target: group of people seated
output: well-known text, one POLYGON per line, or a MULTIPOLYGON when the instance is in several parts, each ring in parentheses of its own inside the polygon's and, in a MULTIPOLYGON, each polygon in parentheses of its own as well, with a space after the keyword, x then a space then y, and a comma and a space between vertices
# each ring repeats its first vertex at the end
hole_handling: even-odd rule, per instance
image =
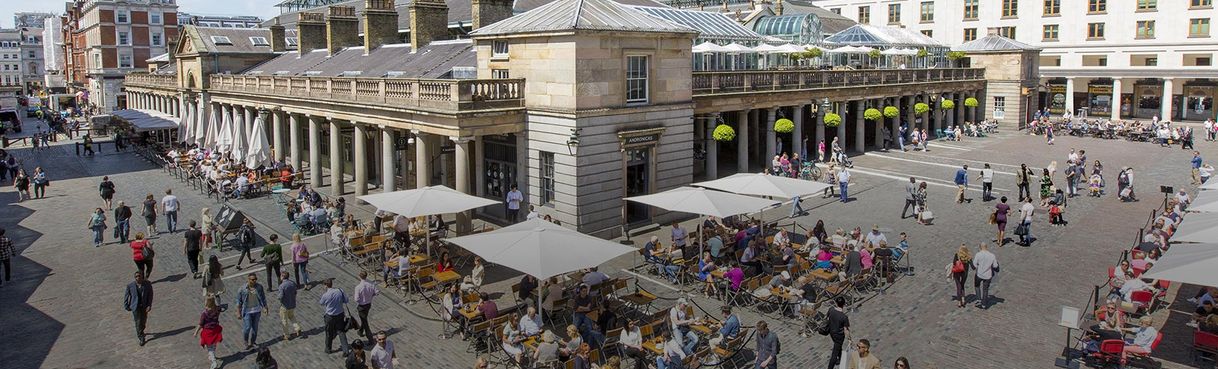
POLYGON ((980 123, 974 123, 970 121, 966 121, 963 125, 959 126, 951 125, 944 129, 945 138, 950 141, 960 141, 963 136, 974 137, 985 137, 987 133, 991 133, 997 130, 997 123, 984 121, 980 123))
POLYGON ((281 160, 273 160, 267 165, 260 165, 255 168, 250 168, 239 158, 233 158, 230 153, 192 145, 186 146, 174 146, 165 154, 171 165, 187 168, 192 176, 206 180, 209 186, 209 195, 212 193, 229 198, 244 198, 249 196, 253 190, 268 190, 276 182, 284 188, 292 188, 296 172, 291 165, 281 160))
POLYGON ((346 202, 344 198, 340 197, 335 200, 326 200, 313 189, 306 185, 299 190, 296 197, 288 201, 285 205, 285 213, 287 220, 298 228, 304 233, 309 234, 323 233, 333 225, 343 225, 348 222, 355 223, 354 218, 346 213, 346 202))

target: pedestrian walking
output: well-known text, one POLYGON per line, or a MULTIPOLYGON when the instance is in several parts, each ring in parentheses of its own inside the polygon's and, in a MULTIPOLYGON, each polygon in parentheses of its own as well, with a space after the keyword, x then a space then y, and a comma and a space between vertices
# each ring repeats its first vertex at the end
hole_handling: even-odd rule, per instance
POLYGON ((294 233, 292 237, 292 242, 290 249, 293 259, 293 268, 296 274, 296 282, 297 286, 303 286, 307 291, 309 283, 309 275, 307 267, 310 256, 307 245, 302 240, 300 233, 294 233))
POLYGON ((200 338, 200 344, 207 352, 211 369, 216 369, 220 367, 220 363, 217 359, 215 353, 217 345, 223 341, 223 331, 220 321, 220 311, 214 297, 206 297, 204 309, 200 314, 199 321, 193 335, 200 338))
POLYGON ((820 162, 824 162, 826 147, 825 142, 822 138, 818 143, 817 148, 817 161, 820 162))
POLYGON ((522 194, 518 189, 516 184, 512 184, 505 198, 508 218, 511 223, 517 223, 521 204, 524 199, 522 194))
POLYGON ((6 169, 8 177, 16 177, 21 167, 20 163, 19 163, 14 154, 8 153, 4 160, 6 169))
POLYGON ((282 247, 279 243, 277 234, 272 233, 268 238, 269 243, 263 247, 260 256, 265 265, 267 274, 268 284, 273 287, 279 283, 277 279, 280 275, 283 260, 282 247), (273 280, 275 283, 271 284, 273 280))
MULTIPOLYGON (((0 184, 7 180, 8 177, 10 177, 8 168, 9 170, 8 158, 12 156, 6 151, 0 148, 0 184)), ((13 175, 11 176, 15 178, 17 176, 13 175)))
POLYGON ((966 300, 964 289, 971 267, 973 257, 968 247, 962 243, 959 249, 953 256, 951 263, 948 264, 948 275, 952 280, 956 288, 956 294, 954 297, 957 301, 958 307, 964 307, 966 300))
POLYGON ((100 196, 108 210, 112 210, 112 200, 113 196, 116 192, 114 183, 109 180, 108 176, 103 176, 102 182, 100 183, 98 188, 100 196))
POLYGON ((32 199, 29 189, 31 180, 26 174, 24 170, 20 170, 14 178, 14 188, 18 194, 18 198, 17 202, 20 202, 24 199, 32 199))
POLYGON ((117 206, 114 208, 113 213, 116 224, 113 237, 119 240, 120 243, 129 243, 130 219, 133 215, 130 207, 126 205, 124 201, 119 201, 117 206))
POLYGON ((1077 196, 1077 183, 1078 179, 1076 163, 1072 160, 1067 161, 1067 166, 1064 172, 1066 180, 1067 192, 1067 196, 1071 198, 1077 196))
POLYGON ((958 204, 967 201, 966 196, 965 196, 968 184, 968 165, 963 165, 961 169, 958 169, 955 175, 954 182, 958 188, 955 199, 958 204))
POLYGON ((237 317, 243 321, 242 335, 245 345, 246 350, 252 349, 256 344, 261 313, 266 310, 266 306, 265 293, 262 285, 258 283, 256 274, 249 274, 247 277, 247 286, 239 291, 237 297, 237 317))
POLYGON ((11 239, 6 236, 6 228, 0 228, 0 268, 3 268, 3 278, 0 282, 0 288, 6 283, 11 283, 12 266, 11 261, 15 252, 11 239))
MULTIPOLYGON (((373 369, 393 369, 397 363, 396 351, 392 342, 387 339, 387 333, 384 331, 378 331, 375 336, 375 345, 371 350, 369 354, 369 361, 373 369)), ((515 322, 510 319, 509 322, 515 322)))
POLYGON ((794 218, 798 216, 806 215, 808 213, 801 207, 801 196, 795 195, 797 196, 792 197, 792 211, 790 217, 794 218))
POLYGON ((978 178, 982 183, 982 187, 983 194, 982 196, 983 202, 988 202, 993 198, 992 195, 994 171, 989 163, 985 163, 978 177, 978 178))
POLYGON ((978 307, 985 309, 989 309, 989 301, 991 281, 994 276, 999 272, 999 264, 995 255, 988 250, 988 243, 982 243, 977 253, 973 259, 973 266, 975 270, 974 283, 975 292, 978 299, 978 307))
POLYGON ((847 168, 843 165, 837 175, 837 179, 839 184, 840 190, 840 200, 842 203, 846 203, 849 201, 848 194, 848 190, 849 180, 851 175, 847 168))
POLYGON ((1194 151, 1193 156, 1191 160, 1191 167, 1192 185, 1200 185, 1202 182, 1200 172, 1203 164, 1203 160, 1200 155, 1199 151, 1194 151))
POLYGON ((369 327, 368 321, 368 317, 373 299, 380 291, 374 284, 368 280, 366 271, 360 271, 358 275, 360 280, 354 291, 354 296, 357 306, 357 311, 360 321, 360 330, 357 332, 361 334, 365 337, 368 337, 370 342, 372 341, 372 333, 369 327))
POLYGON ((145 239, 145 235, 141 232, 136 232, 134 240, 130 242, 129 246, 132 250, 133 254, 133 260, 139 272, 146 278, 151 278, 151 273, 153 266, 153 262, 155 255, 155 251, 150 240, 145 239))
POLYGON ((183 248, 193 279, 199 279, 201 276, 199 269, 201 250, 202 252, 202 243, 203 233, 198 229, 196 221, 192 220, 189 223, 189 228, 184 234, 183 248))
POLYGON ((844 298, 839 296, 834 299, 834 304, 829 310, 827 314, 826 328, 833 343, 833 347, 830 355, 828 369, 837 369, 841 359, 843 346, 850 333, 850 327, 849 318, 844 311, 846 303, 844 298))
POLYGON ((322 283, 327 289, 321 296, 318 303, 324 308, 324 319, 326 340, 325 341, 325 353, 328 354, 332 353, 332 345, 335 338, 339 338, 341 350, 345 353, 349 352, 348 342, 346 334, 346 319, 344 311, 345 305, 348 301, 346 294, 340 289, 333 287, 333 278, 327 279, 322 283))
POLYGON ((1035 210, 1035 206, 1032 204, 1031 199, 1026 199, 1020 210, 1020 225, 1015 229, 1015 234, 1020 237, 1019 245, 1028 246, 1036 239, 1031 232, 1031 227, 1035 210))
POLYGON ((146 219, 146 230, 147 234, 152 235, 157 233, 156 229, 157 211, 157 202, 154 198, 153 194, 147 194, 145 199, 142 204, 142 211, 141 215, 146 219))
POLYGON ((762 320, 756 324, 757 334, 755 354, 755 369, 776 369, 778 366, 777 357, 779 344, 776 333, 769 329, 766 321, 762 320))
POLYGON ((95 154, 93 147, 93 140, 90 134, 86 134, 83 138, 83 150, 86 156, 94 156, 95 154))
POLYGON ((1005 230, 1008 220, 1007 218, 1010 211, 1010 207, 1007 203, 1008 199, 1006 196, 1002 196, 998 204, 995 206, 995 210, 993 214, 991 223, 996 225, 997 229, 997 234, 994 241, 1001 247, 1006 243, 1005 230))
POLYGON ((928 225, 933 219, 933 213, 927 209, 927 199, 928 191, 927 192, 928 183, 924 181, 918 184, 917 191, 915 195, 915 200, 916 204, 915 209, 915 217, 919 225, 928 225))
POLYGON ((904 152, 908 150, 905 147, 906 136, 908 133, 908 125, 900 125, 899 128, 898 134, 897 136, 899 149, 904 152))
POLYGON ((837 188, 837 172, 836 168, 834 164, 830 163, 825 171, 824 180, 827 185, 823 191, 822 198, 828 198, 836 196, 835 191, 836 186, 837 188))
POLYGON ((251 250, 255 245, 257 237, 254 230, 255 228, 252 222, 249 218, 245 218, 238 231, 238 236, 240 255, 235 267, 238 271, 242 269, 241 263, 247 259, 251 264, 255 264, 252 257, 251 250))
POLYGON ((290 277, 290 272, 281 272, 281 281, 278 288, 280 307, 279 314, 283 330, 283 337, 285 341, 290 340, 292 336, 300 337, 302 330, 294 314, 297 304, 297 298, 298 286, 290 277))
POLYGON ((204 296, 214 298, 219 305, 221 299, 220 295, 225 292, 225 285, 223 281, 223 267, 220 263, 217 255, 212 254, 208 259, 207 263, 204 265, 202 286, 204 289, 204 296))
POLYGON ((910 365, 908 359, 904 357, 899 357, 894 363, 893 369, 910 369, 910 365))
POLYGON ((134 281, 128 284, 125 291, 124 302, 124 309, 132 313, 134 322, 136 336, 140 346, 144 346, 146 342, 145 330, 148 314, 152 308, 154 294, 152 285, 141 272, 135 272, 134 277, 134 281))
POLYGON ((366 363, 366 353, 364 350, 364 345, 362 341, 357 338, 351 345, 351 350, 347 355, 345 366, 346 369, 367 369, 368 367, 366 363))
POLYGON ((909 182, 906 186, 905 191, 905 203, 901 215, 902 220, 906 218, 906 212, 912 208, 913 208, 915 217, 917 212, 917 205, 916 201, 917 191, 917 185, 916 180, 913 176, 909 177, 909 182))
POLYGON ((86 225, 93 233, 93 243, 95 247, 99 247, 103 242, 104 230, 109 227, 106 223, 106 217, 104 212, 100 207, 95 209, 86 225))
MULTIPOLYGON (((36 167, 32 178, 32 182, 34 186, 34 197, 40 199, 45 197, 46 189, 50 184, 47 173, 40 167, 36 167)), ((15 167, 10 167, 10 173, 16 173, 15 167)))
POLYGON ((167 189, 164 196, 161 201, 161 209, 166 219, 169 233, 173 233, 176 232, 177 222, 177 215, 180 204, 178 198, 172 194, 172 189, 167 189))

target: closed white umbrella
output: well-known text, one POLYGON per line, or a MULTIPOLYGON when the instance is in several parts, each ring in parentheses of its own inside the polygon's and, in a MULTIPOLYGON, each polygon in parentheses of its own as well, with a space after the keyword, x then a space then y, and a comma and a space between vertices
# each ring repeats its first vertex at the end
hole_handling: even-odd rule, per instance
POLYGON ((248 149, 248 138, 247 133, 248 131, 244 123, 244 116, 239 116, 234 111, 232 120, 233 144, 232 154, 234 159, 239 160, 243 160, 248 149))
POLYGON ((193 128, 194 132, 194 141, 197 145, 202 146, 206 145, 207 126, 207 122, 205 118, 206 111, 202 111, 204 116, 200 116, 199 111, 196 111, 192 120, 196 123, 193 128))
POLYGON ((769 196, 787 199, 799 196, 805 196, 821 192, 831 185, 820 182, 755 173, 739 173, 734 175, 710 181, 696 183, 692 185, 701 187, 710 188, 733 193, 746 195, 769 196))
POLYGON ((181 116, 178 123, 178 142, 188 142, 193 140, 193 127, 191 127, 190 121, 191 113, 189 109, 186 109, 181 112, 181 116))
POLYGON ((220 130, 216 138, 216 149, 222 153, 232 152, 235 142, 231 115, 227 114, 222 114, 223 123, 221 125, 220 130))
POLYGON ((1175 227, 1175 230, 1170 240, 1173 242, 1193 242, 1197 243, 1218 241, 1218 213, 1193 213, 1185 216, 1179 225, 1175 227))
POLYGON ((1160 279, 1176 282, 1195 284, 1205 286, 1218 286, 1218 262, 1218 244, 1208 243, 1209 244, 1179 245, 1173 247, 1160 258, 1141 278, 1160 279))
POLYGON ((213 110, 209 110, 208 119, 209 121, 206 128, 206 134, 204 138, 204 146, 210 148, 216 148, 222 123, 222 118, 217 110, 211 109, 213 110))
POLYGON ((244 159, 246 168, 256 168, 269 162, 270 156, 270 147, 265 132, 265 124, 262 113, 255 118, 254 127, 252 133, 249 150, 244 159))
POLYGON ((447 241, 462 247, 490 262, 511 268, 543 280, 565 273, 598 266, 621 255, 638 251, 634 248, 580 233, 538 218, 536 218, 494 231, 448 239, 447 241))

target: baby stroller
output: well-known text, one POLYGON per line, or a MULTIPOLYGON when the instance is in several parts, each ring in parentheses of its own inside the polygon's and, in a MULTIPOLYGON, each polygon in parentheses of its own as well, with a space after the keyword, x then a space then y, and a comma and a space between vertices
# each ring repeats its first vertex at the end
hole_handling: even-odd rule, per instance
POLYGON ((847 168, 853 168, 853 163, 849 156, 847 155, 843 152, 844 153, 839 153, 838 160, 839 164, 844 166, 847 168))
POLYGON ((1102 194, 1102 189, 1103 185, 1102 182, 1102 178, 1097 174, 1093 174, 1089 180, 1089 195, 1093 197, 1100 197, 1102 194))

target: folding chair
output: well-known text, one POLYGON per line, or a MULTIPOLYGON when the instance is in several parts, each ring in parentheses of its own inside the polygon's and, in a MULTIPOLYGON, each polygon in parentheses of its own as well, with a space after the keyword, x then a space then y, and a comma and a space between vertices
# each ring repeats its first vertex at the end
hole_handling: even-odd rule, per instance
POLYGON ((1218 357, 1218 334, 1210 333, 1195 329, 1193 337, 1194 338, 1192 356, 1194 365, 1199 360, 1208 360, 1214 363, 1218 357))

